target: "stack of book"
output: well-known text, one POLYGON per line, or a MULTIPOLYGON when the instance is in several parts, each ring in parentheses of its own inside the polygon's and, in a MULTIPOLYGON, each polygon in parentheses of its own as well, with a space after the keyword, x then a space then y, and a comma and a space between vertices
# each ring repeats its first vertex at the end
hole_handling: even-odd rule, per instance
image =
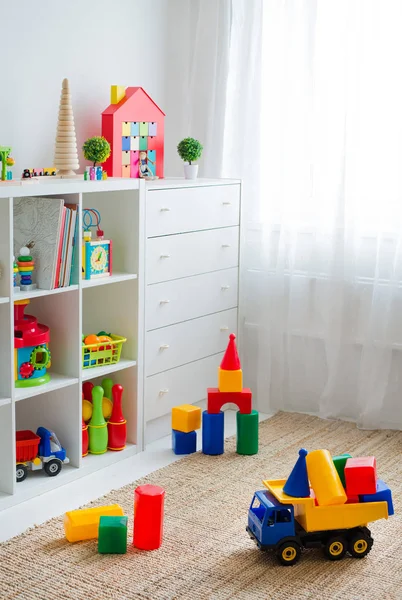
POLYGON ((35 261, 34 282, 35 280, 39 289, 52 289, 65 287, 78 282, 79 275, 75 264, 77 260, 78 228, 78 222, 77 205, 65 203, 64 199, 56 198, 25 197, 14 199, 14 253, 17 257, 22 247, 32 243, 32 255, 35 261))

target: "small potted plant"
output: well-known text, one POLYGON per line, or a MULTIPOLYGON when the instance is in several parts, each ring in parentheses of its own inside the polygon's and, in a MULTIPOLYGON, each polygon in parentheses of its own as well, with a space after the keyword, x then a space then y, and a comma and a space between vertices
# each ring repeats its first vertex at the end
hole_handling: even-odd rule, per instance
POLYGON ((184 165, 184 173, 186 179, 196 179, 198 174, 198 164, 191 164, 202 156, 203 147, 199 141, 193 138, 185 138, 178 144, 177 149, 179 155, 182 160, 189 163, 184 165))
POLYGON ((82 148, 84 154, 84 158, 89 161, 93 163, 93 167, 95 168, 97 163, 103 163, 109 158, 111 151, 109 142, 102 136, 95 136, 86 140, 82 148))

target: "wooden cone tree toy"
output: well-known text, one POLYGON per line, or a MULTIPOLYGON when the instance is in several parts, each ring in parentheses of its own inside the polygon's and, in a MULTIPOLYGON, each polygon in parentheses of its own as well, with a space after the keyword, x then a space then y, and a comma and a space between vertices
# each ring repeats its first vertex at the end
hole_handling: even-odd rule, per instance
POLYGON ((58 175, 66 178, 76 176, 75 172, 79 167, 78 155, 74 119, 71 101, 71 97, 68 79, 64 79, 62 85, 62 89, 59 110, 54 163, 58 171, 58 175))

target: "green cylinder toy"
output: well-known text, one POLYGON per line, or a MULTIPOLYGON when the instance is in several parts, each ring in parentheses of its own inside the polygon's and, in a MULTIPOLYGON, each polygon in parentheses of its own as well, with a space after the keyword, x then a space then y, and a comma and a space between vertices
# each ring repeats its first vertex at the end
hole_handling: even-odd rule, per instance
POLYGON ((92 417, 88 425, 89 439, 89 452, 93 454, 102 454, 107 451, 108 439, 108 435, 107 424, 104 418, 102 407, 104 391, 101 386, 95 386, 92 390, 92 402, 93 406, 92 417))
POLYGON ((252 410, 251 414, 243 414, 238 411, 236 416, 237 426, 237 446, 236 450, 238 454, 245 455, 253 455, 258 453, 258 442, 259 416, 257 410, 252 410))
POLYGON ((112 401, 112 388, 114 384, 112 379, 110 378, 104 378, 102 381, 102 386, 104 393, 104 397, 105 397, 112 401))

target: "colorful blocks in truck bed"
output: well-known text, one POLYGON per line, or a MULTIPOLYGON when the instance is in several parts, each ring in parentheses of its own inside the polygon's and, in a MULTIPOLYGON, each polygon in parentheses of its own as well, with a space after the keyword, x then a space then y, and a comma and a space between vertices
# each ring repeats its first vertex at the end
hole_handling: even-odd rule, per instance
POLYGON ((74 542, 98 538, 99 521, 101 516, 123 516, 124 514, 123 509, 117 504, 106 506, 70 511, 65 514, 64 521, 64 528, 66 537, 69 542, 74 542))
POLYGON ((172 430, 176 430, 184 433, 188 433, 200 428, 201 426, 201 408, 199 407, 188 404, 184 404, 179 406, 172 408, 172 430))
POLYGON ((344 472, 345 476, 346 492, 347 496, 351 496, 367 494, 375 494, 377 481, 376 470, 376 460, 374 456, 370 456, 368 457, 364 457, 348 458, 345 465, 344 472))
POLYGON ((345 487, 345 477, 344 470, 346 463, 347 459, 352 458, 351 454, 345 453, 344 454, 333 457, 332 458, 334 464, 339 476, 343 486, 345 487))
POLYGON ((386 501, 388 505, 388 516, 393 516, 394 512, 392 497, 392 493, 389 487, 388 487, 383 480, 377 479, 376 492, 375 494, 364 494, 360 496, 360 502, 375 502, 386 501))
POLYGON ((127 552, 127 524, 128 520, 127 516, 101 516, 99 521, 98 536, 98 552, 102 554, 106 553, 115 554, 123 554, 127 552))
POLYGON ((228 403, 232 403, 236 405, 242 414, 250 414, 252 409, 252 394, 250 389, 246 388, 239 392, 222 392, 217 388, 208 388, 207 407, 208 414, 218 414, 223 406, 228 403))
POLYGON ((173 429, 172 430, 172 446, 173 452, 177 455, 190 454, 196 452, 197 437, 196 431, 191 431, 187 433, 173 429))

